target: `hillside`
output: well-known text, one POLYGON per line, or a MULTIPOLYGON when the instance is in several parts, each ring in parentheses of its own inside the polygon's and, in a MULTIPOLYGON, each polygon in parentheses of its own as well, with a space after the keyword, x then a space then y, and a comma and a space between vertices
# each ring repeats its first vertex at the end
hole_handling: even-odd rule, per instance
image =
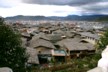
POLYGON ((108 21, 108 16, 103 16, 105 17, 97 18, 97 21, 108 21))
POLYGON ((56 20, 54 21, 59 20, 69 20, 82 21, 108 21, 108 15, 87 15, 81 16, 75 15, 71 15, 64 17, 50 16, 51 17, 39 16, 29 16, 17 15, 19 16, 7 17, 6 16, 5 20, 56 20))

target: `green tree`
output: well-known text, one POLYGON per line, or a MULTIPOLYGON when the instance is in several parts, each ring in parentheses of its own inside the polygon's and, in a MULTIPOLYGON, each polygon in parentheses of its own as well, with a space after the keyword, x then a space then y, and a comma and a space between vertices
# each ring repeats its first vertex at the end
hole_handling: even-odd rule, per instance
POLYGON ((0 19, 0 67, 8 67, 12 68, 14 72, 25 72, 25 63, 27 62, 27 58, 26 49, 22 47, 21 43, 22 44, 20 37, 20 34, 19 34, 13 30, 14 29, 9 26, 5 24, 2 23, 4 23, 2 19, 0 19))
POLYGON ((1 16, 0 19, 0 24, 3 24, 4 20, 1 16))
POLYGON ((108 44, 108 29, 107 29, 104 34, 100 37, 100 39, 97 44, 97 48, 101 49, 106 48, 106 47, 108 44))

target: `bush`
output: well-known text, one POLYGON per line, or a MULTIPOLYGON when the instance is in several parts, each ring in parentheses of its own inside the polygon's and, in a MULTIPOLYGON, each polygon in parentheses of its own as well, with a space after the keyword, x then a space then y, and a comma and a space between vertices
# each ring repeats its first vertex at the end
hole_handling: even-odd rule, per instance
POLYGON ((16 32, 9 26, 4 24, 4 22, 0 22, 0 67, 8 67, 12 68, 14 72, 25 72, 26 71, 25 66, 25 64, 27 60, 27 56, 25 50, 26 49, 21 46, 22 42, 21 43, 20 35, 16 32))

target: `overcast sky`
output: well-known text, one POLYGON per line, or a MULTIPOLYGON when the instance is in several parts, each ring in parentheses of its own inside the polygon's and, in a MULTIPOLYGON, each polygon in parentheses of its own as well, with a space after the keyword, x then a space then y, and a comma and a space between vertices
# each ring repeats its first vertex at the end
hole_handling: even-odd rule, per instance
POLYGON ((85 15, 100 14, 108 14, 108 0, 0 0, 0 16, 6 17, 8 16, 23 15, 28 15, 33 16, 37 15, 48 16, 60 16, 75 15, 85 15))

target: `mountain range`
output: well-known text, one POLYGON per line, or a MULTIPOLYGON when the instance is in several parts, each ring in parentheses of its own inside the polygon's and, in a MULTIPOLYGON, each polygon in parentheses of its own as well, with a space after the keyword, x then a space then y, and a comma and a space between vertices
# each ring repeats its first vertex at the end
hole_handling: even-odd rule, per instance
POLYGON ((67 20, 68 20, 71 21, 69 20, 73 21, 71 20, 78 21, 108 21, 108 15, 85 15, 81 16, 75 15, 71 15, 64 17, 51 16, 47 17, 43 16, 29 16, 17 15, 19 16, 7 17, 6 16, 5 20, 11 20, 15 21, 22 20, 56 20, 54 21, 60 20, 64 20, 62 21, 67 20))

